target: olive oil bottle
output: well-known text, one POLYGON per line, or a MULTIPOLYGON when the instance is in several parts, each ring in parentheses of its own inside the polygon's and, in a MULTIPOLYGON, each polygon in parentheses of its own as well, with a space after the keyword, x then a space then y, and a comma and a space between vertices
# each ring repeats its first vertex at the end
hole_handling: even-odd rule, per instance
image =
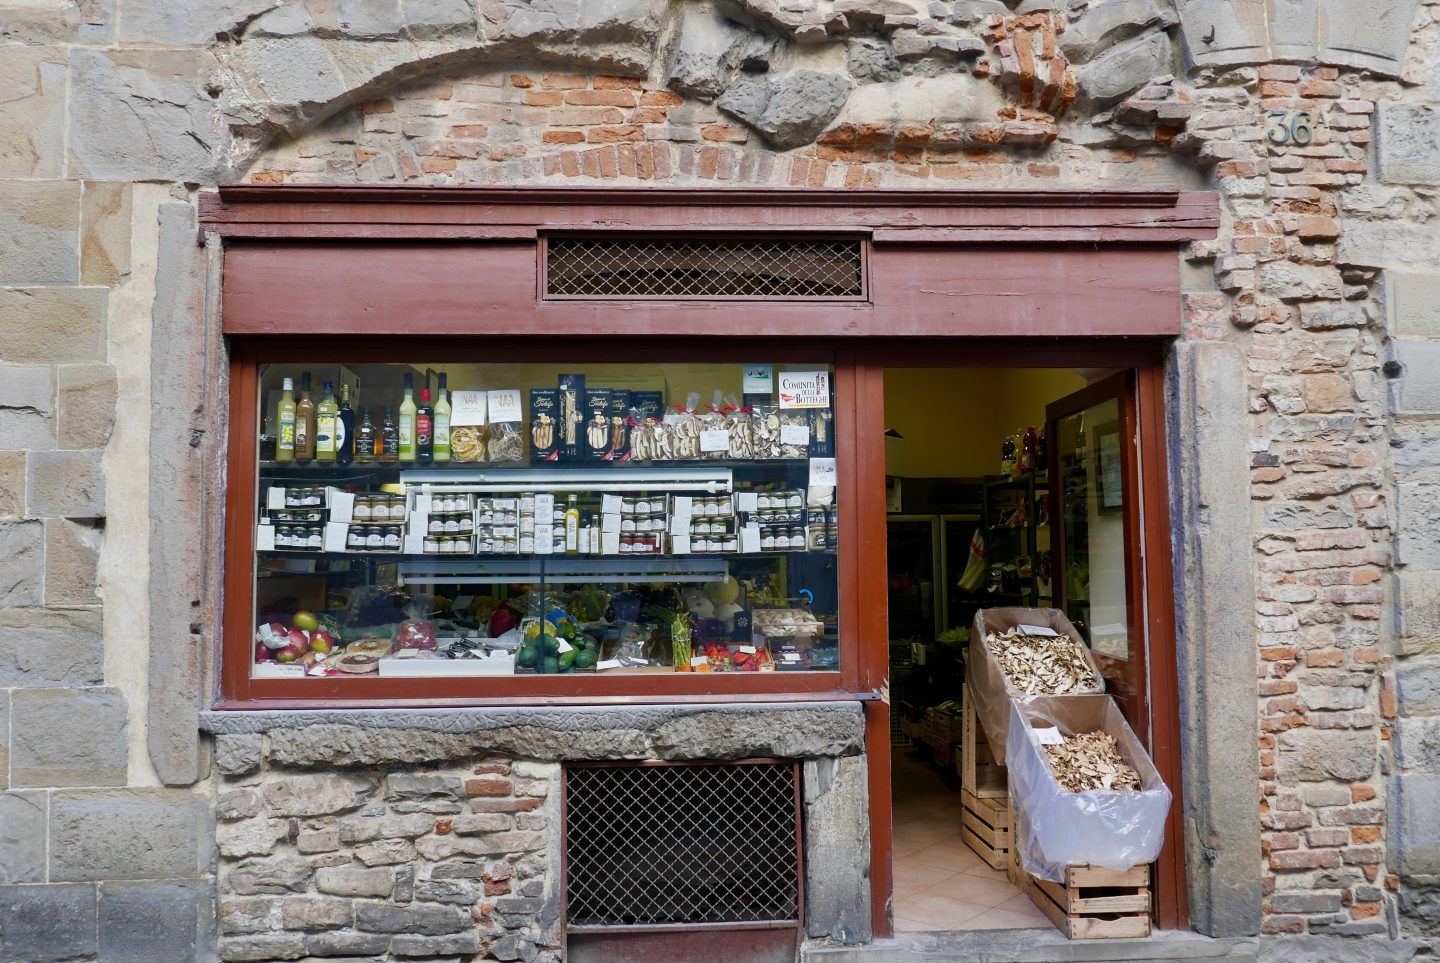
POLYGON ((317 461, 331 463, 336 462, 337 452, 338 407, 333 391, 333 383, 326 381, 324 385, 324 397, 316 409, 315 455, 317 461))
POLYGON ((315 458, 316 415, 314 402, 311 398, 311 374, 305 371, 302 375, 301 399, 296 407, 294 460, 307 463, 315 458))
POLYGON ((277 462, 294 462, 296 455, 296 441, 297 407, 293 394, 293 380, 286 377, 283 381, 283 392, 277 407, 276 429, 277 433, 277 440, 275 458, 277 462))
POLYGON ((398 458, 400 462, 413 463, 416 459, 416 407, 413 396, 413 374, 406 373, 404 380, 404 394, 399 410, 399 445, 398 458))

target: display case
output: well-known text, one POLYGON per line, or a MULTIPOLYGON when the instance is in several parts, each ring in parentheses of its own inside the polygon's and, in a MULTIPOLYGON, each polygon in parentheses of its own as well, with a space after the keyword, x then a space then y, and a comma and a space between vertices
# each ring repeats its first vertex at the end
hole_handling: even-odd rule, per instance
POLYGON ((833 369, 829 364, 674 364, 350 363, 257 363, 255 370, 254 503, 247 508, 253 560, 247 616, 254 636, 228 643, 246 646, 249 681, 313 683, 327 695, 390 679, 402 688, 413 680, 551 676, 572 678, 580 689, 595 677, 723 674, 740 677, 839 670, 839 511, 833 369))

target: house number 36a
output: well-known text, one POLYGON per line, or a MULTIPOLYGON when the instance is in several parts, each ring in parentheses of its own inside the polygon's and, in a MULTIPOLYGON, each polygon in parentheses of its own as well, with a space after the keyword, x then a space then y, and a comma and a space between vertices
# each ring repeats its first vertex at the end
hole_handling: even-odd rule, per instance
POLYGON ((1291 143, 1301 146, 1309 145, 1313 138, 1310 113, 1305 111, 1270 110, 1267 115, 1271 122, 1267 129, 1267 138, 1272 144, 1280 145, 1291 143))

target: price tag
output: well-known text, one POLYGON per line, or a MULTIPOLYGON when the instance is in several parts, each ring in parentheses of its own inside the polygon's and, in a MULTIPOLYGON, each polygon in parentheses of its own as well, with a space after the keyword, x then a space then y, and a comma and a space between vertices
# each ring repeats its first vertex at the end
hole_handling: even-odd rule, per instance
POLYGON ((278 664, 264 667, 264 677, 281 678, 303 678, 307 668, 302 664, 278 664))
POLYGON ((781 660, 788 663, 797 663, 801 660, 801 656, 797 653, 790 653, 781 653, 781 660))
POLYGON ((761 394, 768 395, 773 392, 773 365, 746 365, 743 370, 742 392, 746 394, 761 394))
POLYGON ((450 392, 450 400, 452 408, 451 426, 484 426, 487 422, 487 392, 480 390, 455 390, 450 392))
POLYGON ((695 656, 691 658, 690 663, 692 667, 697 667, 705 665, 708 665, 709 661, 708 657, 701 655, 703 656, 695 656))
POLYGON ((322 662, 317 662, 308 668, 307 674, 310 676, 322 676, 326 674, 326 669, 322 662))
POLYGON ((418 649, 401 649, 395 652, 395 657, 399 659, 413 659, 418 658, 419 651, 418 649))
POLYGON ((599 661, 596 665, 596 670, 605 670, 619 668, 623 665, 618 659, 610 659, 599 661))
POLYGON ((810 458, 809 463, 809 487, 836 487, 838 474, 836 458, 810 458))
POLYGON ((602 497, 602 513, 607 515, 612 514, 619 515, 623 510, 623 504, 621 496, 612 494, 604 494, 602 497))
POLYGON ((748 654, 755 654, 757 650, 755 646, 751 645, 743 645, 739 647, 739 651, 748 654))
POLYGON ((1032 625, 1027 625, 1021 624, 1016 627, 1021 634, 1033 636, 1052 637, 1058 637, 1059 633, 1049 627, 1032 625))
POLYGON ((285 499, 285 488, 278 486, 272 486, 267 489, 266 508, 273 510, 283 510, 286 508, 285 499))
POLYGON ((1063 738, 1057 727, 1037 727, 1030 730, 1030 736, 1035 745, 1058 745, 1063 744, 1063 738))
POLYGON ((723 429, 704 430, 700 434, 700 451, 705 452, 726 452, 729 448, 729 432, 723 429))
POLYGON ((522 421, 522 409, 520 393, 518 389, 504 389, 487 391, 487 415, 490 423, 497 423, 518 422, 522 421))
POLYGON ((810 429, 808 425, 790 424, 783 424, 780 430, 780 442, 785 445, 805 446, 809 444, 810 438, 810 429))
POLYGON ((573 646, 565 639, 557 639, 557 646, 559 654, 563 654, 572 650, 573 646))

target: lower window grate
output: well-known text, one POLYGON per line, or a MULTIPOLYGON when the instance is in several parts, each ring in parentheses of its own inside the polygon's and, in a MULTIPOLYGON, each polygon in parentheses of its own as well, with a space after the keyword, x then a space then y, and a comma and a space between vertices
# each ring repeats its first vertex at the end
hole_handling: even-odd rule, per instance
POLYGON ((800 901, 799 807, 797 766, 790 762, 757 761, 736 763, 596 765, 567 767, 565 792, 568 922, 571 927, 798 921, 800 901))

